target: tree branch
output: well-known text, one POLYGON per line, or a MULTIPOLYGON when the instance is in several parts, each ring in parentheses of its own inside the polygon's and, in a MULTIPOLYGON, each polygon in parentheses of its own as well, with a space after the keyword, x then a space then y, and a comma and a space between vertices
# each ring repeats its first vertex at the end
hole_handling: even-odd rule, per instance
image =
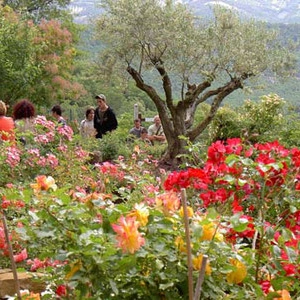
POLYGON ((128 64, 127 71, 135 81, 137 87, 147 93, 148 96, 152 99, 156 106, 158 110, 164 111, 165 113, 166 109, 164 103, 156 91, 152 86, 146 84, 141 76, 134 68, 129 65, 128 64))
POLYGON ((161 76, 163 82, 163 86, 166 98, 166 102, 169 109, 170 109, 171 113, 174 112, 174 108, 172 96, 172 86, 170 78, 165 69, 164 64, 163 66, 163 61, 159 60, 156 64, 155 62, 155 67, 158 71, 161 76))
POLYGON ((226 97, 234 91, 240 88, 242 88, 242 80, 241 78, 235 79, 237 78, 233 78, 232 80, 225 85, 224 86, 212 91, 207 92, 202 98, 208 99, 210 97, 214 95, 215 95, 215 97, 211 106, 210 112, 206 118, 187 134, 191 141, 194 141, 197 136, 200 135, 209 124, 211 122, 220 106, 224 98, 226 97))

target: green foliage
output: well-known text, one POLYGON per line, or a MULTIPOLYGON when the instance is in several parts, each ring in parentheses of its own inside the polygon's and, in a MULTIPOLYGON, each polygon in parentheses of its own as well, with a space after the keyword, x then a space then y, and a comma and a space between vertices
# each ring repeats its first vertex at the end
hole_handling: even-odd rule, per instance
POLYGON ((0 6, 0 39, 1 43, 0 50, 0 73, 1 77, 0 88, 0 98, 12 106, 17 99, 24 98, 29 98, 38 106, 49 104, 66 99, 77 99, 85 93, 84 87, 77 83, 72 81, 71 76, 73 59, 76 55, 76 51, 73 44, 71 33, 57 21, 52 20, 48 21, 43 20, 40 24, 36 25, 31 21, 24 19, 7 6, 4 7, 0 6))
POLYGON ((33 19, 36 23, 44 19, 55 19, 59 18, 66 17, 67 13, 63 10, 70 2, 70 0, 51 0, 47 1, 41 0, 35 1, 37 0, 22 0, 18 1, 12 0, 3 0, 2 3, 3 6, 9 6, 15 11, 24 15, 28 18, 33 19))
MULTIPOLYGON (((271 94, 260 97, 260 101, 258 102, 246 100, 241 108, 231 109, 227 107, 222 107, 218 112, 210 127, 209 132, 211 141, 221 140, 225 140, 229 138, 240 137, 252 143, 266 141, 270 139, 280 139, 280 131, 284 125, 283 109, 285 101, 276 94, 271 94)), ((290 116, 286 116, 287 120, 290 116)))

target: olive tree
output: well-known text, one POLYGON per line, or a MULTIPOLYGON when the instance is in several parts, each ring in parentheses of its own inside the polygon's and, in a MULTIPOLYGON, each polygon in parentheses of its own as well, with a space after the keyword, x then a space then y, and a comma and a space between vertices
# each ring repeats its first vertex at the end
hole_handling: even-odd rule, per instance
POLYGON ((180 137, 184 136, 193 142, 205 129, 213 119, 218 109, 226 97, 238 89, 243 89, 248 83, 250 79, 265 73, 269 75, 288 73, 294 63, 293 57, 287 49, 282 47, 278 44, 276 32, 268 30, 266 25, 251 19, 244 20, 235 12, 219 7, 214 9, 213 18, 201 18, 196 16, 185 6, 174 1, 144 0, 102 0, 103 12, 97 22, 97 33, 100 39, 104 44, 105 62, 123 63, 123 67, 135 82, 137 87, 146 93, 154 103, 161 119, 168 146, 165 159, 174 161, 178 155, 185 152, 186 140, 180 137), (204 102, 209 103, 210 108, 206 116, 198 123, 194 122, 196 112, 204 102))

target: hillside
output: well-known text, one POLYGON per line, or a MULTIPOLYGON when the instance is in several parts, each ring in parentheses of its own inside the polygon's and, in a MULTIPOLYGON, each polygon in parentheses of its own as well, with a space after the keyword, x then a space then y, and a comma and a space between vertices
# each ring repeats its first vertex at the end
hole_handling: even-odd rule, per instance
MULTIPOLYGON (((240 14, 246 17, 252 17, 272 23, 284 23, 289 24, 296 23, 300 23, 300 4, 299 0, 258 0, 260 1, 252 0, 228 0, 218 1, 196 0, 181 0, 180 2, 187 5, 199 15, 209 15, 211 12, 211 7, 216 4, 222 5, 226 7, 234 9, 240 12, 240 14)), ((69 7, 75 17, 75 21, 79 23, 88 23, 90 19, 94 17, 100 13, 99 0, 73 0, 69 7)))

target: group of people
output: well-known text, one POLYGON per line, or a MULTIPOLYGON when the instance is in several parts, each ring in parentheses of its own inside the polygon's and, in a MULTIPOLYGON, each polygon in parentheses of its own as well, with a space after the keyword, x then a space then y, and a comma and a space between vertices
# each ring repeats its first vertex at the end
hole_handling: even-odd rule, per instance
POLYGON ((102 138, 105 133, 115 130, 118 126, 118 122, 115 114, 111 107, 107 103, 105 94, 100 94, 95 97, 97 104, 96 109, 92 108, 87 108, 85 115, 85 119, 81 121, 79 129, 80 133, 84 138, 91 137, 102 138))
POLYGON ((35 109, 34 105, 27 99, 22 99, 14 105, 12 113, 12 117, 6 116, 7 112, 7 108, 6 104, 2 101, 0 101, 0 140, 6 140, 13 141, 15 138, 15 128, 20 132, 24 132, 28 130, 33 130, 34 127, 35 109))
MULTIPOLYGON (((111 107, 107 103, 106 98, 104 94, 100 94, 95 97, 97 101, 97 108, 88 108, 85 113, 85 119, 80 122, 79 130, 81 135, 85 138, 90 137, 102 138, 103 135, 114 130, 118 127, 118 122, 115 114, 111 107)), ((148 143, 153 145, 156 141, 159 142, 163 142, 166 140, 159 116, 158 115, 154 117, 154 123, 147 129, 141 126, 141 119, 134 119, 134 127, 129 130, 129 135, 135 138, 139 138, 148 143)))
MULTIPOLYGON (((79 131, 82 137, 87 138, 92 137, 101 138, 108 132, 115 130, 118 126, 118 122, 115 114, 111 107, 107 103, 106 98, 104 94, 100 94, 95 97, 97 104, 97 108, 88 108, 85 113, 85 119, 80 122, 79 131)), ((15 138, 14 134, 16 128, 19 132, 34 131, 34 120, 36 116, 36 111, 32 102, 27 99, 22 99, 13 106, 12 117, 6 116, 7 110, 6 104, 0 100, 0 140, 14 140, 15 138)), ((165 137, 159 116, 158 115, 154 117, 154 123, 147 129, 141 126, 141 119, 134 119, 134 127, 130 129, 129 133, 130 137, 139 138, 148 143, 153 145, 156 142, 164 142, 166 138, 165 137)), ((51 110, 52 115, 59 125, 63 126, 67 124, 66 120, 62 117, 62 109, 60 105, 54 105, 51 110)))
MULTIPOLYGON (((0 140, 5 141, 11 141, 15 140, 15 129, 19 133, 24 133, 27 131, 34 131, 34 122, 36 115, 36 110, 34 104, 30 100, 26 99, 21 99, 13 106, 12 111, 12 117, 7 117, 7 107, 5 103, 0 99, 0 140)), ((59 124, 64 125, 66 124, 66 120, 62 116, 62 110, 60 105, 54 105, 51 110, 53 116, 59 124)), ((24 138, 21 137, 21 142, 25 142, 24 138)))
MULTIPOLYGON (((9 140, 11 141, 15 139, 15 129, 19 132, 32 131, 34 130, 34 122, 36 115, 36 111, 32 102, 27 99, 22 99, 14 105, 12 112, 12 117, 6 116, 7 112, 7 107, 5 103, 0 100, 0 140, 9 140)), ((101 94, 95 97, 98 105, 96 109, 92 108, 88 108, 86 111, 86 117, 80 124, 80 132, 83 137, 91 137, 102 138, 103 134, 111 131, 117 128, 118 124, 116 116, 112 109, 107 104, 105 95, 101 94)), ((54 105, 51 110, 52 116, 59 125, 63 126, 67 124, 66 120, 62 117, 62 109, 60 105, 54 105)))
POLYGON ((156 115, 153 120, 154 120, 154 124, 150 125, 148 129, 148 130, 144 127, 141 124, 141 120, 139 119, 135 119, 134 122, 134 127, 130 129, 129 134, 134 137, 139 138, 147 143, 152 145, 156 142, 163 142, 166 140, 164 132, 161 123, 161 121, 158 115, 156 115))

